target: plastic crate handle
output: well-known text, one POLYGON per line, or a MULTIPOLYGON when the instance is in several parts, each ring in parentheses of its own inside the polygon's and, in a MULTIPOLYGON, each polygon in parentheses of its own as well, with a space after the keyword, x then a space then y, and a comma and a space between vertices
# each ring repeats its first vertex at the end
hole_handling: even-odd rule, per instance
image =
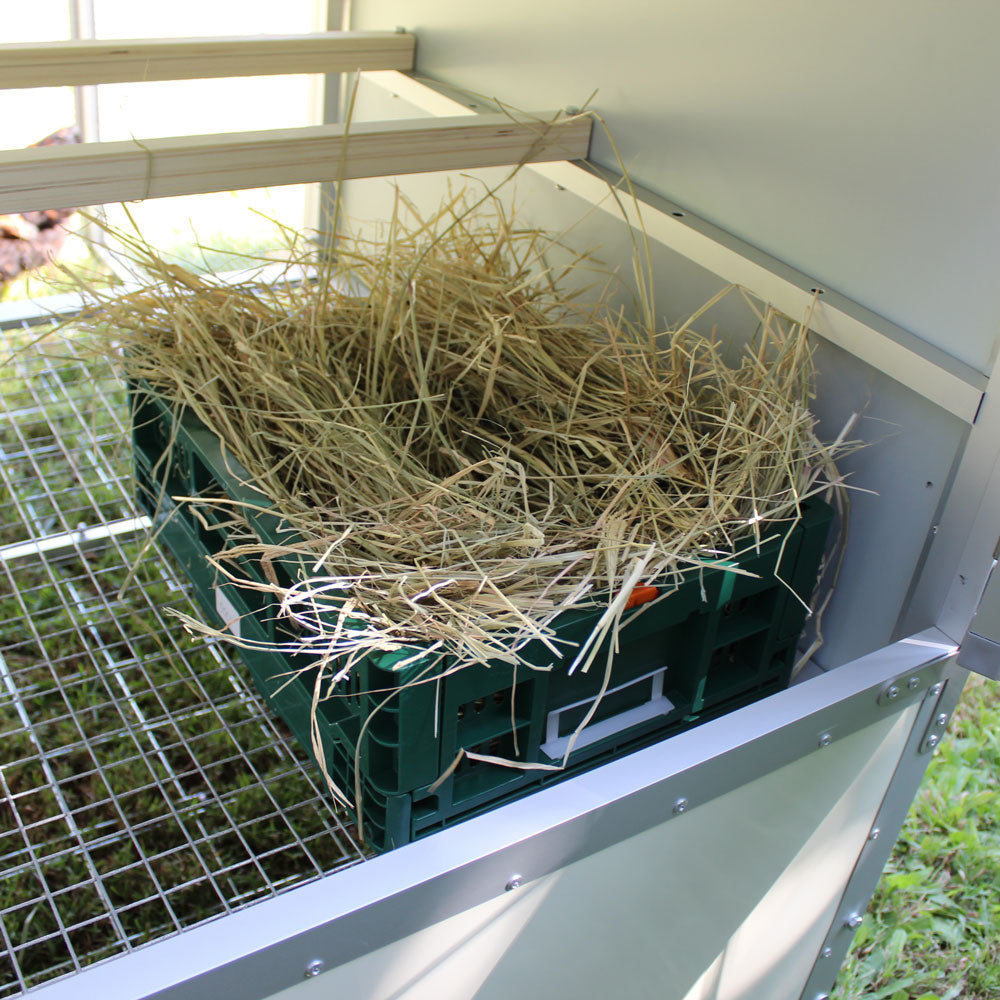
MULTIPOLYGON (((675 706, 663 693, 664 679, 667 668, 663 667, 619 686, 607 690, 605 696, 645 683, 650 684, 650 697, 648 701, 616 715, 590 724, 581 732, 574 745, 574 752, 640 724, 670 713, 675 706)), ((596 696, 554 709, 548 713, 546 724, 546 740, 539 748, 551 760, 559 760, 563 758, 572 735, 560 736, 560 716, 565 712, 593 704, 596 696)))

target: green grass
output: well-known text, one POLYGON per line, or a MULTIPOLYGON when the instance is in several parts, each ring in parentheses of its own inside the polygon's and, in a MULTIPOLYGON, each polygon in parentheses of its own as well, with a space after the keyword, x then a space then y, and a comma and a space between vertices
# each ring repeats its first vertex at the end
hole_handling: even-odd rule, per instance
POLYGON ((1000 996, 1000 721, 1000 698, 997 686, 974 676, 969 682, 945 742, 932 761, 888 865, 857 934, 831 1000, 994 1000, 1000 996))
MULTIPOLYGON (((0 929, 0 999, 19 993, 18 970, 29 988, 73 970, 68 945, 85 965, 215 916, 349 860, 327 803, 300 766, 302 757, 285 750, 246 687, 244 674, 209 646, 189 639, 164 614, 164 608, 193 609, 175 582, 178 573, 139 535, 0 562, 0 929)), ((128 420, 123 390, 105 376, 72 361, 54 367, 32 350, 0 370, 0 545, 132 515, 130 453, 114 414, 128 420)), ((9 335, 9 346, 16 349, 41 331, 9 335)))

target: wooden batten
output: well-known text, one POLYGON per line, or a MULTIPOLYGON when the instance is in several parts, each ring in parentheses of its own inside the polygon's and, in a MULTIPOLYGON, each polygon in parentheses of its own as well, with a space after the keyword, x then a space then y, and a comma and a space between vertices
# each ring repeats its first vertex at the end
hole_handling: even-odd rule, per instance
POLYGON ((353 124, 349 133, 342 124, 280 130, 45 147, 0 152, 0 213, 5 213, 299 183, 586 158, 592 125, 588 116, 567 117, 553 111, 515 120, 505 114, 473 115, 451 118, 353 124))
POLYGON ((79 40, 43 44, 21 43, 0 45, 0 89, 63 86, 285 74, 352 72, 358 70, 410 70, 414 64, 415 36, 404 32, 331 32, 289 36, 132 40, 79 40))

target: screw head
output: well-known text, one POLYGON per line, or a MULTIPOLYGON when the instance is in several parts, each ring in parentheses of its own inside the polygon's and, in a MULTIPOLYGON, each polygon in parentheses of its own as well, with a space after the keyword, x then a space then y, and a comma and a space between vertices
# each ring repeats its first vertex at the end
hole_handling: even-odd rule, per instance
POLYGON ((682 796, 676 800, 673 806, 673 814, 678 815, 684 813, 688 807, 688 800, 682 796))
POLYGON ((863 917, 857 913, 852 913, 844 921, 845 926, 852 929, 857 929, 863 922, 863 917))
POLYGON ((875 841, 879 838, 880 832, 880 828, 876 827, 871 830, 869 837, 870 840, 875 841))
POLYGON ((505 886, 505 891, 512 891, 522 886, 524 882, 523 876, 519 874, 513 874, 505 886))
POLYGON ((891 684, 886 691, 886 695, 890 700, 894 700, 898 698, 900 694, 900 687, 896 684, 891 684))
POLYGON ((819 737, 818 744, 821 747, 826 747, 830 745, 832 741, 831 733, 824 733, 819 737))
POLYGON ((916 689, 919 685, 919 678, 915 676, 911 676, 907 682, 907 687, 911 690, 916 689))
POLYGON ((822 949, 821 954, 821 958, 827 959, 831 958, 833 954, 833 948, 828 946, 822 949))
POLYGON ((305 978, 311 978, 320 975, 325 969, 325 962, 320 959, 316 959, 308 963, 305 970, 305 978))
POLYGON ((936 725, 939 727, 945 727, 948 721, 948 717, 947 713, 941 712, 936 718, 936 725))
POLYGON ((932 696, 936 696, 940 694, 943 689, 943 684, 939 682, 933 685, 929 690, 929 692, 932 696))
POLYGON ((928 748, 933 749, 940 743, 940 738, 936 735, 933 734, 927 737, 926 744, 928 748))

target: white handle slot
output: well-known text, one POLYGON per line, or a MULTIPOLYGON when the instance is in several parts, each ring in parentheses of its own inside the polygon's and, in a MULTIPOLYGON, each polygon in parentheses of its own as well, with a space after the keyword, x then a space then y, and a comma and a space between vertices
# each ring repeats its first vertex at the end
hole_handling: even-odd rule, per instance
MULTIPOLYGON (((581 732, 574 745, 574 751, 639 724, 670 713, 675 706, 663 693, 666 666, 608 690, 604 697, 643 683, 650 684, 650 697, 648 701, 614 716, 590 724, 581 732)), ((564 712, 590 705, 596 700, 596 696, 555 709, 548 714, 546 726, 546 740, 539 749, 551 760, 559 760, 564 756, 572 734, 560 736, 560 717, 564 712)))

